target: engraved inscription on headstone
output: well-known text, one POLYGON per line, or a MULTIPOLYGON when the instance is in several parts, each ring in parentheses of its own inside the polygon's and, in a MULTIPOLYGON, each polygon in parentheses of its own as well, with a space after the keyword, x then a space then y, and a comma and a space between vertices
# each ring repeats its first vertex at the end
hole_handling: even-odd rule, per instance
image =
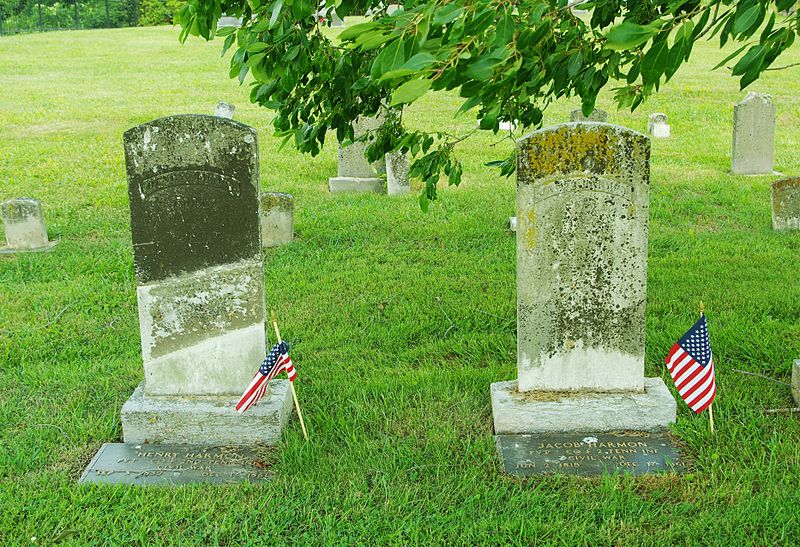
POLYGON ((776 107, 770 95, 753 92, 749 92, 745 99, 734 106, 734 121, 732 155, 732 173, 745 175, 762 174, 772 174, 774 159, 774 143, 776 112, 776 107))
POLYGON ((679 471, 679 451, 666 434, 647 434, 573 433, 569 434, 501 435, 496 436, 497 445, 506 473, 520 476, 562 474, 587 476, 608 473, 626 473, 639 474, 679 471))
POLYGON ((107 443, 102 446, 82 475, 79 482, 85 484, 91 483, 149 485, 176 485, 194 483, 207 483, 262 482, 272 478, 272 473, 269 469, 269 453, 265 450, 235 447, 202 447, 186 445, 166 445, 107 443))

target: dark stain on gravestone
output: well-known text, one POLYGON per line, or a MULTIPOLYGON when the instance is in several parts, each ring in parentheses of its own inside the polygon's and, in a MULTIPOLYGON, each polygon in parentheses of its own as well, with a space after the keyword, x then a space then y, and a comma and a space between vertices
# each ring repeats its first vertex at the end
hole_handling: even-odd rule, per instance
POLYGON ((138 283, 142 284, 180 274, 257 257, 260 252, 258 205, 258 167, 257 134, 254 129, 231 120, 201 115, 181 115, 163 118, 133 128, 124 133, 124 142, 131 214, 131 226, 138 283))

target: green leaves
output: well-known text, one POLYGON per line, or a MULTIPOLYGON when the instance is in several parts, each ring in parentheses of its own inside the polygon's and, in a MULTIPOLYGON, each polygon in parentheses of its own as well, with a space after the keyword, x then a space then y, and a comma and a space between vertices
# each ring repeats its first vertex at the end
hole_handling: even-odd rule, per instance
POLYGON ((403 104, 410 104, 423 95, 431 88, 432 82, 430 79, 419 79, 407 81, 394 91, 391 98, 390 106, 395 106, 403 104))
POLYGON ((623 21, 622 23, 611 28, 606 35, 606 42, 604 48, 615 50, 628 50, 642 45, 659 32, 657 28, 650 26, 639 25, 630 21, 623 21))

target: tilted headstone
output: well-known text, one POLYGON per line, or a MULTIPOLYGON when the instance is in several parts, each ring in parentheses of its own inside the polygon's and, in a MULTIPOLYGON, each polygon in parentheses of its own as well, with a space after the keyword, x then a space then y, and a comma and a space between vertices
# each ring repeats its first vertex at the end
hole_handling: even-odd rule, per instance
MULTIPOLYGON (((357 141, 345 146, 339 143, 338 158, 338 176, 329 179, 329 188, 332 193, 341 192, 370 192, 383 193, 385 184, 381 177, 386 171, 385 159, 370 163, 364 155, 368 142, 357 141)), ((366 133, 376 130, 381 127, 386 118, 386 114, 383 110, 377 117, 359 117, 354 123, 354 138, 358 139, 366 133)))
POLYGON ((774 230, 800 230, 800 178, 789 178, 774 182, 771 187, 772 222, 774 230))
POLYGON ((265 399, 242 417, 232 407, 265 356, 265 303, 259 219, 259 191, 257 133, 253 128, 217 116, 183 115, 159 119, 130 129, 124 137, 144 374, 144 381, 121 410, 125 442, 229 444, 278 441, 290 410, 286 381, 272 381, 265 399))
POLYGON ((275 247, 291 243, 293 239, 294 227, 294 199, 291 194, 275 192, 262 192, 261 197, 261 208, 262 220, 261 224, 262 234, 262 244, 264 248, 275 247))
POLYGON ((570 116, 570 122, 580 122, 584 121, 599 122, 607 122, 608 116, 607 112, 600 109, 596 109, 592 111, 588 117, 584 115, 582 109, 579 108, 571 111, 570 116))
POLYGON ((648 121, 648 133, 655 138, 669 138, 671 133, 667 115, 662 113, 654 113, 649 116, 648 121))
POLYGON ((215 116, 229 119, 233 119, 235 110, 235 106, 230 104, 223 101, 219 101, 215 108, 215 116))
POLYGON ((40 201, 32 198, 23 197, 8 200, 0 204, 0 215, 3 223, 7 245, 0 248, 0 253, 10 253, 24 251, 46 251, 58 244, 58 240, 53 242, 49 241, 45 223, 43 219, 40 201))
POLYGON ((387 190, 388 195, 402 195, 410 192, 410 168, 408 155, 399 151, 387 153, 385 157, 386 164, 387 190))
POLYGON ((745 175, 764 174, 772 174, 774 161, 774 143, 776 108, 771 95, 749 92, 745 99, 734 107, 734 121, 732 155, 732 173, 745 175))
POLYGON ((661 378, 644 378, 646 282, 647 271, 649 167, 649 138, 626 128, 600 123, 570 123, 535 131, 517 142, 517 268, 518 382, 500 382, 492 385, 492 401, 496 434, 515 434, 537 432, 651 430, 666 426, 675 420, 676 404, 661 378), (542 392, 556 393, 540 398, 542 392))

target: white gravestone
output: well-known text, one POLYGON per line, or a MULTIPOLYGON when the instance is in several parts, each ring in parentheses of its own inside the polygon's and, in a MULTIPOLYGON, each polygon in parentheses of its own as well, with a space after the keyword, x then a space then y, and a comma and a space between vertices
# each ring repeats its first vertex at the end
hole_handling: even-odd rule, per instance
POLYGON ((272 192, 263 192, 261 196, 262 232, 262 246, 266 248, 275 247, 291 243, 293 239, 294 227, 294 200, 292 195, 286 193, 272 192))
POLYGON ((568 431, 650 430, 665 427, 675 419, 676 404, 661 378, 644 378, 649 172, 649 138, 629 129, 602 123, 569 123, 537 131, 517 141, 517 263, 518 381, 492 384, 492 400, 496 434, 568 431))
POLYGON ((789 178, 774 182, 771 186, 771 204, 773 229, 778 230, 800 230, 800 178, 789 178))
POLYGON ((223 101, 219 101, 215 108, 215 116, 229 119, 233 119, 235 110, 235 106, 231 104, 227 103, 223 101))
POLYGON ((0 253, 7 253, 37 251, 46 251, 58 244, 58 240, 54 241, 49 241, 45 223, 42 215, 41 202, 36 199, 23 197, 15 199, 8 200, 0 204, 0 215, 3 223, 7 245, 0 248, 0 253))
MULTIPOLYGON (((364 155, 368 142, 357 141, 345 146, 339 143, 337 177, 329 178, 329 188, 331 193, 346 192, 368 192, 383 193, 385 189, 385 183, 381 177, 386 171, 385 159, 370 163, 364 155)), ((375 117, 359 117, 354 123, 354 138, 357 139, 367 133, 379 129, 385 120, 385 111, 375 117)))
POLYGON ((648 117, 648 133, 655 138, 669 138, 671 135, 670 127, 668 124, 668 118, 666 114, 660 113, 654 113, 648 117))
POLYGON ((732 173, 744 175, 773 174, 774 154, 774 143, 776 108, 771 96, 753 92, 749 92, 745 99, 734 107, 734 121, 732 155, 732 173))
POLYGON ((401 195, 408 194, 410 190, 409 158, 407 153, 397 152, 390 152, 385 155, 386 164, 387 190, 388 195, 401 195))

